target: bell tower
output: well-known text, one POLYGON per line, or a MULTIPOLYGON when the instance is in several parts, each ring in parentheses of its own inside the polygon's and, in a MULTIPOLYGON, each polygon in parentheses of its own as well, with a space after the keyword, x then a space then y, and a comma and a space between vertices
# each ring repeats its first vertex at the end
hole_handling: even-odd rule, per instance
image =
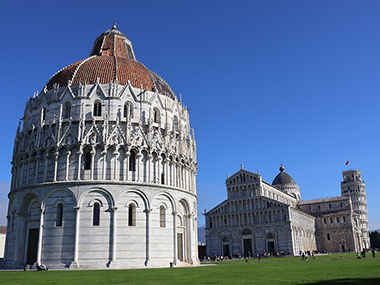
POLYGON ((344 196, 350 196, 354 212, 358 215, 359 225, 358 225, 361 231, 363 244, 362 243, 363 248, 369 248, 370 246, 368 219, 367 205, 365 184, 361 177, 361 170, 348 170, 342 172, 343 176, 343 180, 341 183, 341 194, 344 196))

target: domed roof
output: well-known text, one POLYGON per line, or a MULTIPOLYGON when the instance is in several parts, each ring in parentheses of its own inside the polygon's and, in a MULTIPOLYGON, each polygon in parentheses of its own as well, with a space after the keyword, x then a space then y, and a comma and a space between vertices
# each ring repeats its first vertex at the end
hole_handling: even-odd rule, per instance
POLYGON ((129 82, 133 87, 151 91, 155 91, 175 99, 174 93, 168 84, 158 75, 136 60, 131 41, 128 40, 125 35, 116 29, 116 24, 114 23, 113 27, 102 34, 96 39, 89 57, 68 66, 58 72, 51 78, 47 84, 47 90, 52 89, 54 84, 61 86, 99 83, 101 84, 116 83, 124 85, 129 82))
POLYGON ((272 183, 273 186, 286 185, 292 185, 297 186, 297 185, 291 176, 286 173, 285 174, 285 169, 283 165, 281 165, 280 169, 279 167, 280 172, 274 179, 272 183))

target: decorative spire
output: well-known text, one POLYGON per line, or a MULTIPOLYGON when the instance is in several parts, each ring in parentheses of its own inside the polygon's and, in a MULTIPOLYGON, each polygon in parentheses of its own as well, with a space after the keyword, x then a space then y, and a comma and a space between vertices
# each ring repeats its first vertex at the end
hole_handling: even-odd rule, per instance
POLYGON ((285 168, 282 163, 281 164, 280 169, 279 167, 280 172, 284 172, 285 170, 285 168))
POLYGON ((113 24, 112 29, 117 29, 116 21, 114 21, 113 24))
POLYGON ((241 163, 241 169, 244 169, 244 165, 245 164, 241 163))

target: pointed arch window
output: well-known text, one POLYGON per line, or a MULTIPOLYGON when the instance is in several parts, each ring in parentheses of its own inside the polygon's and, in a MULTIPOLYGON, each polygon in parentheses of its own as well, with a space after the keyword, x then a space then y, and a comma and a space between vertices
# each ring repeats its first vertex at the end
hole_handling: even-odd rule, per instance
POLYGON ((56 227, 62 227, 63 223, 63 204, 61 203, 59 203, 57 207, 56 220, 56 227))
POLYGON ((133 150, 131 150, 129 160, 129 171, 136 171, 136 152, 133 150))
POLYGON ((178 119, 177 116, 174 116, 173 121, 173 129, 176 131, 178 131, 179 127, 178 123, 178 119))
POLYGON ((84 170, 91 170, 91 165, 92 157, 90 152, 88 151, 87 150, 84 154, 84 170))
POLYGON ((101 116, 102 112, 102 105, 100 101, 95 101, 93 108, 93 116, 101 116))
POLYGON ((45 121, 46 119, 46 108, 42 108, 41 113, 41 117, 42 121, 45 121))
POLYGON ((123 114, 124 118, 131 119, 129 118, 133 118, 133 106, 131 102, 126 102, 124 106, 123 114))
POLYGON ((160 113, 158 109, 159 108, 154 108, 153 115, 154 123, 160 123, 160 113))
POLYGON ((166 227, 166 211, 164 206, 162 204, 160 207, 160 227, 166 227))
POLYGON ((128 212, 128 226, 136 226, 136 205, 135 205, 131 203, 130 205, 129 203, 128 212))
POLYGON ((100 224, 100 204, 97 202, 95 202, 93 206, 93 226, 99 226, 100 224))
POLYGON ((63 114, 63 118, 65 119, 70 118, 71 114, 71 104, 68 102, 66 102, 64 106, 63 114))

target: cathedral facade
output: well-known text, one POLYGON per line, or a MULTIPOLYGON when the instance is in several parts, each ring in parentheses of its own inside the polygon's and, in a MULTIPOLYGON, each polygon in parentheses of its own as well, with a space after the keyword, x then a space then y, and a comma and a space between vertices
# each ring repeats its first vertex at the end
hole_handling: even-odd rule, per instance
POLYGON ((34 96, 27 101, 22 122, 18 127, 14 145, 11 188, 9 195, 8 221, 4 268, 21 268, 26 264, 44 264, 51 268, 123 268, 162 267, 198 264, 197 244, 196 147, 194 132, 190 127, 189 116, 186 106, 179 100, 170 87, 162 78, 136 60, 131 41, 113 25, 112 29, 106 31, 96 39, 89 57, 68 66, 56 73, 48 82, 41 93, 34 96))
POLYGON ((307 251, 348 252, 357 252, 370 247, 365 185, 361 178, 361 172, 357 170, 344 171, 341 186, 341 196, 311 200, 301 200, 300 188, 286 172, 282 165, 280 171, 271 184, 263 181, 260 174, 242 169, 226 180, 227 199, 209 211, 205 213, 206 225, 206 247, 208 256, 222 256, 253 255, 268 253, 280 253, 294 255, 307 251))

